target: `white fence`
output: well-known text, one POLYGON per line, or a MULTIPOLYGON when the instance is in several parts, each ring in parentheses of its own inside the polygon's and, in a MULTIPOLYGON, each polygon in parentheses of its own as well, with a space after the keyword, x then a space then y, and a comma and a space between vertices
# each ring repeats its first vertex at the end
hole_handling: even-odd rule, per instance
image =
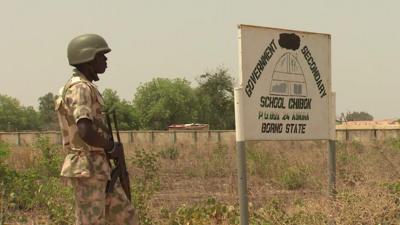
MULTIPOLYGON (((121 131, 120 133, 121 141, 125 144, 147 144, 166 145, 183 143, 187 144, 216 143, 218 142, 235 144, 235 130, 210 130, 208 131, 121 131)), ((381 140, 393 138, 400 138, 400 129, 336 129, 336 139, 340 141, 347 141, 356 140, 364 142, 374 140, 381 140)), ((8 143, 12 145, 23 146, 31 146, 36 138, 40 136, 46 136, 50 138, 51 143, 60 144, 61 142, 61 136, 60 132, 0 132, 0 140, 8 143)))

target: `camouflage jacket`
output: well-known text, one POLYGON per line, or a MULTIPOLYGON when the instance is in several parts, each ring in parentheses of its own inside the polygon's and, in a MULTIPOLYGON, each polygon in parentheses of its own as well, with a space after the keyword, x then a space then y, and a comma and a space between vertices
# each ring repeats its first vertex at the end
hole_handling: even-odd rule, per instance
POLYGON ((102 135, 107 135, 107 129, 105 123, 105 116, 103 112, 104 104, 103 99, 96 86, 85 78, 85 76, 75 69, 71 78, 60 91, 59 96, 56 102, 55 106, 58 116, 62 134, 63 143, 63 147, 68 153, 64 161, 61 171, 61 176, 68 177, 90 177, 94 176, 99 178, 109 179, 110 175, 110 166, 103 149, 88 145, 80 137, 78 133, 77 124, 79 119, 86 118, 91 120, 95 129, 102 135))

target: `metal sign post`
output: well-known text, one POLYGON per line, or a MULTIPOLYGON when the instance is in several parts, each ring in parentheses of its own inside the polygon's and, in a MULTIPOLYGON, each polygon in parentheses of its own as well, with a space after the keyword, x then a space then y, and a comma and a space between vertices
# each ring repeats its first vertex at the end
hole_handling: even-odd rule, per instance
POLYGON ((329 140, 328 143, 328 166, 327 164, 328 170, 328 192, 330 196, 331 197, 335 198, 336 192, 336 145, 335 140, 329 140))
POLYGON ((330 123, 331 121, 330 137, 328 141, 327 165, 328 169, 328 192, 330 196, 330 197, 335 198, 336 196, 336 128, 335 130, 336 124, 336 93, 332 91, 331 95, 330 108, 330 123))
POLYGON ((242 88, 235 88, 234 96, 235 100, 235 113, 236 135, 236 144, 238 172, 238 184, 240 212, 240 225, 248 225, 248 205, 247 182, 246 159, 245 143, 243 128, 243 109, 241 104, 242 98, 242 88))

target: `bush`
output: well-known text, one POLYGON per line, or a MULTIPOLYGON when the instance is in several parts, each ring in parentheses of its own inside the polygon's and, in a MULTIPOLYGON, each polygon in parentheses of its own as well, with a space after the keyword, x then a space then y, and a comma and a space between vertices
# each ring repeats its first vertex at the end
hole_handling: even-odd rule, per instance
POLYGON ((399 224, 400 222, 399 194, 390 194, 388 190, 385 190, 378 187, 373 187, 369 188, 361 188, 356 190, 352 189, 340 191, 337 195, 338 204, 336 205, 337 223, 340 224, 356 224, 399 224))
POLYGON ((7 144, 1 141, 0 142, 0 224, 4 224, 9 215, 8 210, 8 202, 9 194, 8 190, 10 185, 13 177, 14 171, 10 170, 4 163, 5 160, 9 154, 9 149, 7 144))
MULTIPOLYGON (((50 145, 48 138, 39 137, 34 144, 35 148, 41 151, 41 155, 35 159, 35 163, 29 170, 17 171, 13 170, 3 165, 0 159, 0 182, 2 201, 2 205, 6 212, 0 215, 0 222, 13 219, 12 215, 16 211, 20 210, 24 211, 29 210, 33 210, 44 211, 53 224, 72 224, 73 216, 72 205, 73 207, 73 197, 71 189, 65 186, 60 182, 58 174, 59 173, 60 157, 58 153, 59 146, 50 145)), ((0 152, 5 152, 3 144, 0 152)), ((4 157, 5 153, 0 153, 4 157)))
POLYGON ((271 178, 274 173, 275 168, 275 160, 273 156, 272 156, 270 152, 264 150, 248 149, 247 152, 248 171, 250 175, 256 175, 262 178, 271 178))
POLYGON ((248 170, 250 175, 258 176, 261 178, 266 179, 272 182, 277 182, 278 185, 290 190, 293 190, 301 188, 305 186, 308 180, 307 177, 310 172, 308 168, 296 165, 290 165, 288 161, 284 159, 276 157, 270 152, 266 151, 263 149, 254 149, 250 148, 247 152, 248 158, 248 170))
POLYGON ((308 212, 303 209, 297 210, 289 213, 286 209, 287 207, 282 200, 277 199, 273 199, 263 207, 255 211, 251 216, 250 220, 250 224, 263 225, 271 225, 278 224, 293 225, 302 224, 313 225, 328 224, 328 220, 327 216, 320 212, 312 213, 314 212, 308 212))
POLYGON ((7 143, 0 141, 0 165, 2 164, 9 154, 9 148, 7 143))
POLYGON ((174 212, 168 214, 168 223, 171 225, 179 225, 194 224, 198 225, 219 224, 239 224, 239 216, 238 209, 233 206, 229 206, 216 201, 214 198, 211 198, 206 201, 197 205, 192 206, 188 207, 185 205, 183 205, 174 212))
POLYGON ((228 147, 225 145, 218 143, 218 145, 214 148, 212 150, 211 156, 201 161, 199 172, 200 172, 200 176, 204 178, 217 177, 221 178, 222 177, 226 177, 229 173, 230 169, 230 165, 227 165, 228 161, 229 163, 228 156, 228 147))
POLYGON ((393 194, 399 194, 400 196, 400 181, 398 182, 394 182, 385 184, 384 186, 393 194))
POLYGON ((281 175, 279 179, 281 183, 285 188, 289 190, 293 190, 301 188, 305 186, 308 174, 305 169, 295 166, 290 166, 292 167, 287 167, 283 170, 281 175))
POLYGON ((386 144, 388 144, 391 148, 392 149, 397 153, 399 153, 400 151, 400 139, 396 138, 390 138, 392 139, 388 139, 386 142, 386 144))
POLYGON ((349 144, 345 144, 341 145, 337 152, 337 156, 338 162, 337 160, 338 170, 338 178, 343 181, 343 183, 353 186, 363 181, 365 178, 361 167, 362 165, 359 154, 354 153, 359 152, 363 149, 362 145, 357 142, 353 142, 349 144))
POLYGON ((178 148, 177 148, 173 146, 171 147, 170 147, 164 150, 161 150, 159 154, 160 154, 161 158, 166 159, 172 160, 176 160, 179 156, 179 152, 178 148))
POLYGON ((71 188, 64 187, 60 182, 59 178, 52 177, 45 183, 40 184, 36 192, 37 197, 36 198, 38 202, 44 203, 43 207, 50 220, 55 224, 62 225, 66 225, 73 224, 74 218, 74 210, 73 208, 74 204, 73 193, 71 188))
POLYGON ((151 198, 156 191, 160 189, 159 166, 159 155, 151 152, 147 152, 143 149, 135 152, 135 154, 132 160, 132 164, 139 170, 133 177, 132 188, 132 198, 135 207, 138 213, 139 221, 144 225, 150 225, 154 224, 154 220, 149 214, 149 205, 151 198))
POLYGON ((39 150, 40 152, 39 157, 34 160, 38 163, 36 170, 41 176, 52 177, 58 177, 60 172, 60 166, 62 162, 62 159, 60 153, 61 147, 60 145, 50 144, 50 139, 47 137, 42 136, 37 138, 33 146, 35 150, 39 150))
MULTIPOLYGON (((5 142, 0 141, 0 184, 3 183, 2 186, 3 187, 11 182, 11 180, 13 176, 13 171, 8 168, 4 163, 10 152, 8 145, 9 144, 3 143, 5 142)), ((4 191, 6 189, 0 189, 4 191)))

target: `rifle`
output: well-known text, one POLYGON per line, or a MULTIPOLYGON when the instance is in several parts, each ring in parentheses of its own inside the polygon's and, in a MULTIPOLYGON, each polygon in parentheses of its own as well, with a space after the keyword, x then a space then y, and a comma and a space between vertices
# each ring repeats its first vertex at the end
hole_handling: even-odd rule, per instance
POLYGON ((110 119, 109 114, 111 113, 113 116, 114 125, 116 133, 117 139, 117 144, 120 145, 121 150, 121 154, 119 154, 117 158, 113 159, 114 164, 114 168, 112 169, 111 176, 111 180, 108 181, 106 189, 106 193, 110 193, 113 192, 114 186, 119 177, 120 183, 129 201, 131 201, 131 197, 130 182, 129 175, 126 168, 125 156, 124 152, 123 145, 120 140, 120 138, 116 116, 115 110, 112 111, 106 114, 106 120, 109 131, 111 135, 112 140, 114 143, 113 133, 110 119))

